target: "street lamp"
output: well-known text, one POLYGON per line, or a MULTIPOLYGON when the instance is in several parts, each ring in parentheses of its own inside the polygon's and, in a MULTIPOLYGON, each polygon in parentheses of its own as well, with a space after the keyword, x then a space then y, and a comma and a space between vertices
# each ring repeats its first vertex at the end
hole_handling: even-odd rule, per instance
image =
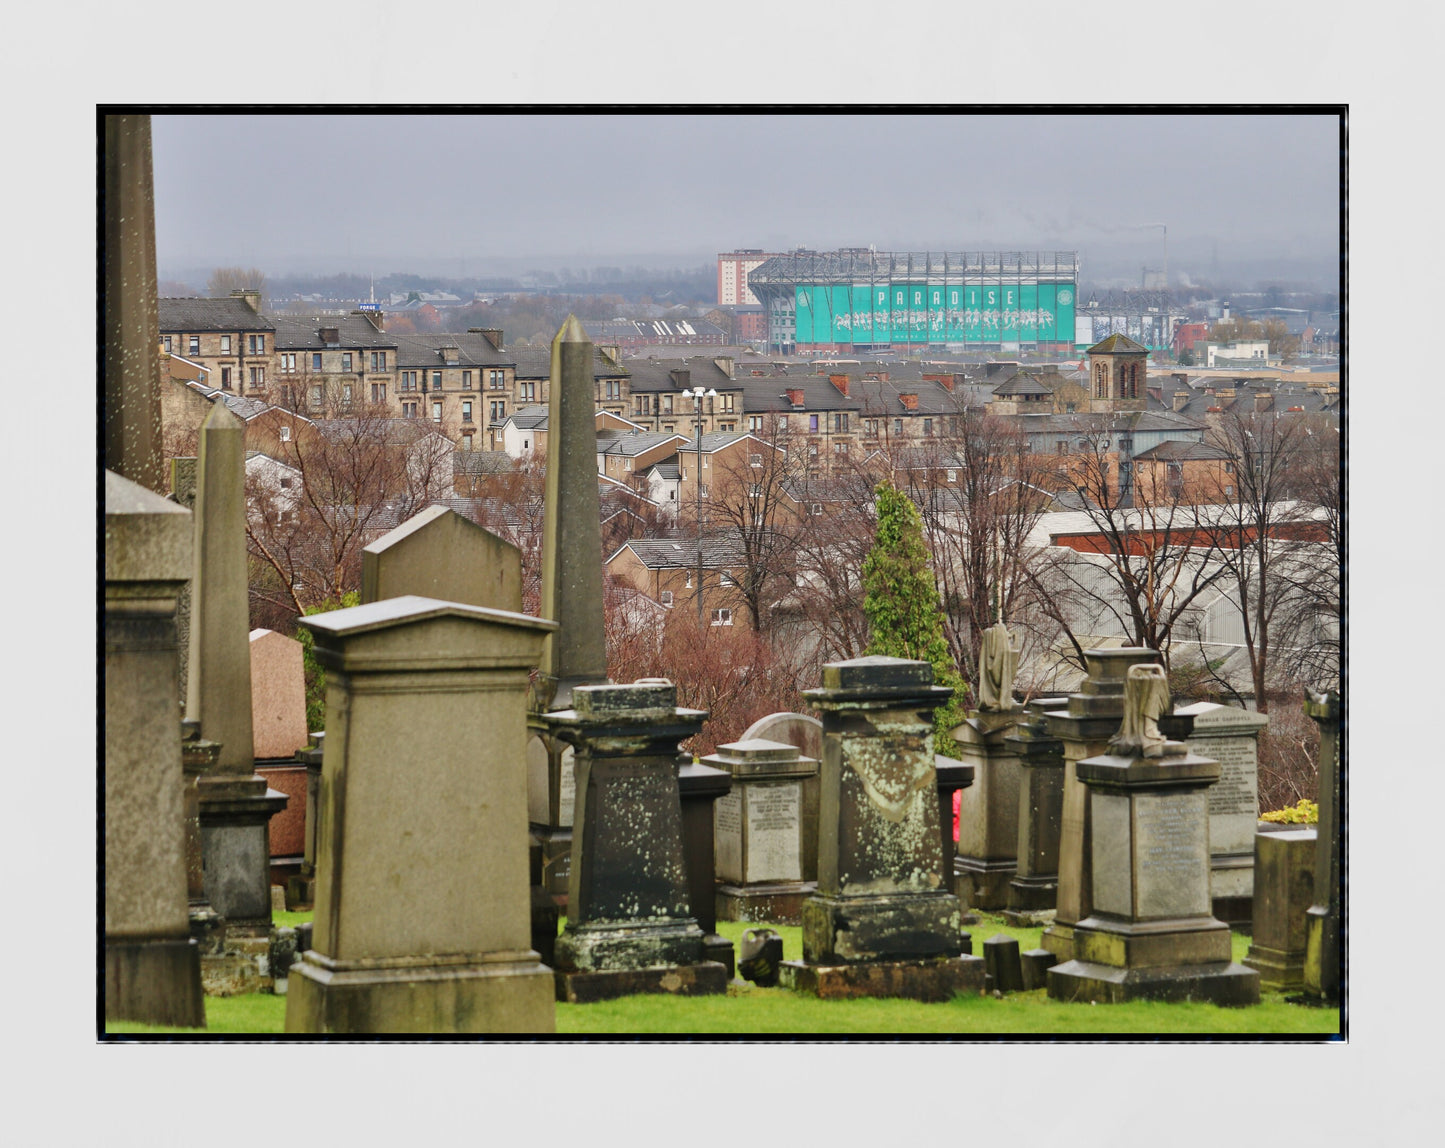
POLYGON ((695 484, 697 489, 696 554, 696 596, 699 626, 704 623, 704 606, 702 594, 703 561, 702 552, 702 493, 701 474, 702 464, 701 449, 702 427, 702 398, 715 398, 717 394, 716 389, 707 389, 700 386, 684 389, 681 393, 683 397, 693 398, 696 435, 696 461, 695 484))

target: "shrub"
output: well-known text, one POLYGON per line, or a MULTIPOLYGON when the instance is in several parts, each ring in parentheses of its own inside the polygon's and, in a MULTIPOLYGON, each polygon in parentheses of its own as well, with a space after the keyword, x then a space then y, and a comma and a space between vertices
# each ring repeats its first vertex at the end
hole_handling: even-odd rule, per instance
POLYGON ((1296 805, 1261 814, 1260 819, 1267 822, 1282 824, 1318 824, 1318 806, 1316 802, 1302 798, 1296 805))
MULTIPOLYGON (((313 653, 314 637, 308 627, 298 627, 297 636, 303 647, 303 665, 306 683, 306 714, 308 731, 315 732, 325 730, 326 679, 324 670, 316 660, 313 653)), ((350 591, 343 594, 340 601, 328 601, 305 610, 307 616, 360 605, 359 593, 350 591)))

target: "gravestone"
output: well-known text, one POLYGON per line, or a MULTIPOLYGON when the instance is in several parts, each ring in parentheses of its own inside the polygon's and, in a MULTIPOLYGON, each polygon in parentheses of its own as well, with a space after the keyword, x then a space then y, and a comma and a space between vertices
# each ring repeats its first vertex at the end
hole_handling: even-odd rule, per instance
POLYGON ((665 680, 648 679, 629 685, 577 685, 571 690, 572 708, 543 716, 550 736, 576 750, 577 808, 572 841, 567 923, 556 944, 556 999, 579 1003, 638 993, 712 994, 725 992, 729 974, 721 963, 704 960, 703 933, 690 909, 677 772, 679 741, 697 734, 707 716, 705 711, 677 708, 675 687, 665 680))
POLYGON ((715 804, 716 871, 720 882, 716 889, 716 914, 724 920, 800 924, 802 901, 814 891, 816 883, 803 880, 805 857, 811 847, 816 856, 816 817, 809 823, 805 810, 804 787, 818 772, 818 760, 803 756, 796 746, 763 739, 747 739, 719 746, 717 752, 702 759, 703 763, 725 771, 733 778, 730 792, 715 804))
POLYGON ((1314 869, 1314 900, 1307 912, 1306 954, 1304 993, 1328 1004, 1340 1003, 1344 969, 1343 936, 1341 926, 1341 895, 1342 881, 1340 823, 1342 784, 1346 763, 1340 755, 1340 737, 1343 720, 1341 695, 1335 690, 1311 691, 1306 691, 1305 713, 1320 726, 1318 825, 1314 869))
POLYGON ((1057 894, 1065 761, 1062 739, 1050 735, 1041 712, 1035 711, 1017 724, 1005 740, 1018 759, 1020 771, 1016 871, 1008 886, 1006 906, 1001 915, 1012 925, 1026 927, 1046 925, 1054 919, 1057 894))
POLYGON ((722 964, 732 980, 736 963, 733 942, 717 932, 714 812, 716 802, 726 797, 732 786, 732 779, 726 771, 707 764, 694 764, 686 753, 678 758, 678 781, 683 833, 683 843, 690 911, 704 934, 704 959, 722 964))
POLYGON ((1307 948, 1307 912, 1313 899, 1315 851, 1317 846, 1316 829, 1284 825, 1275 827, 1263 822, 1255 838, 1254 891, 1250 949, 1242 963, 1260 972, 1262 987, 1280 991, 1292 991, 1303 987, 1307 948))
POLYGON ((205 895, 198 781, 218 761, 220 745, 199 738, 199 722, 182 721, 181 760, 185 780, 183 793, 188 911, 191 936, 197 943, 201 958, 201 971, 203 988, 207 980, 208 962, 224 953, 224 919, 214 911, 205 895))
POLYGON ((205 1027, 198 947, 189 932, 183 769, 177 708, 178 670, 174 615, 177 593, 191 574, 193 531, 191 513, 138 484, 108 470, 105 475, 104 595, 105 685, 104 1006, 106 1019, 192 1027, 205 1027))
POLYGON ((327 727, 317 828, 317 895, 312 946, 291 969, 285 1031, 293 1033, 409 1033, 552 1032, 555 1024, 551 974, 531 948, 523 764, 528 676, 541 654, 542 639, 556 624, 523 615, 406 595, 302 619, 315 636, 315 656, 327 672, 327 727))
POLYGON ((516 613, 522 612, 521 557, 518 548, 448 508, 438 505, 425 509, 363 549, 361 604, 410 595, 463 603, 516 613))
POLYGON ((603 616, 600 509, 596 459, 595 387, 592 345, 576 316, 569 316, 552 342, 542 567, 541 612, 561 627, 547 642, 533 694, 530 726, 534 736, 527 749, 529 808, 532 835, 548 891, 561 903, 568 897, 575 788, 575 759, 570 747, 554 738, 542 714, 570 707, 573 687, 608 681, 603 616))
POLYGON ((320 797, 321 776, 324 758, 324 731, 310 734, 310 745, 298 751, 296 757, 306 770, 306 791, 304 823, 304 850, 299 872, 288 879, 286 887, 286 904, 288 911, 304 911, 314 908, 317 852, 316 826, 320 797))
POLYGON ((943 869, 932 720, 933 710, 953 693, 950 688, 934 686, 932 666, 924 662, 874 656, 825 665, 822 686, 804 693, 810 704, 822 712, 824 733, 818 888, 802 907, 803 960, 783 963, 781 978, 785 986, 822 997, 897 996, 929 1001, 948 1000, 957 991, 979 991, 983 977, 983 958, 961 955, 960 908, 943 869))
POLYGON ((1089 788, 1092 824, 1092 882, 1090 914, 1074 924, 1073 957, 1048 972, 1048 995, 1055 1000, 1113 1003, 1135 999, 1204 1000, 1223 1005, 1245 1005, 1259 1002, 1259 974, 1231 961, 1230 929, 1211 914, 1208 788, 1219 781, 1220 763, 1190 753, 1184 743, 1167 739, 1157 726, 1170 707, 1164 667, 1139 663, 1129 668, 1120 732, 1110 741, 1110 753, 1078 761, 1076 779, 1089 788))
MULTIPOLYGON (((739 741, 764 740, 795 746, 802 756, 820 762, 823 742, 822 722, 817 718, 809 715, 783 711, 768 715, 755 722, 740 736, 739 741)), ((804 858, 802 880, 816 885, 818 874, 817 863, 817 828, 821 788, 820 774, 816 771, 803 781, 804 858)))
MULTIPOLYGON (((961 792, 974 784, 976 766, 935 753, 935 767, 939 807, 940 833, 942 852, 943 872, 953 879, 953 890, 957 889, 955 862, 957 855, 957 841, 954 834, 955 826, 954 814, 956 797, 961 799, 961 792)), ((960 898, 963 924, 976 923, 979 919, 977 915, 970 912, 966 903, 960 898)), ((971 938, 967 939, 963 952, 971 952, 971 938)))
POLYGON ((305 766, 295 755, 307 745, 305 682, 301 642, 265 628, 250 631, 250 657, 253 724, 253 747, 257 773, 271 790, 287 796, 287 805, 268 822, 268 856, 273 899, 299 867, 304 853, 307 783, 305 766))
POLYGON ((1054 953, 1061 962, 1073 957, 1073 925, 1089 915, 1092 906, 1091 895, 1092 843, 1089 790, 1075 775, 1076 762, 1105 752, 1122 719, 1126 675, 1131 666, 1158 662, 1157 652, 1141 646, 1086 650, 1087 675, 1079 692, 1068 696, 1066 709, 1045 712, 1047 734, 1062 741, 1065 761, 1059 851, 1059 875, 1055 917, 1041 937, 1041 946, 1054 953))
MULTIPOLYGON (((189 510, 194 510, 198 478, 197 467, 198 459, 191 457, 172 457, 170 461, 170 497, 179 504, 189 510)), ((179 698, 183 708, 187 697, 190 638, 190 613, 191 585, 189 579, 177 600, 177 631, 179 662, 179 698)))
POLYGON ((1005 934, 997 934, 982 943, 987 981, 985 986, 1001 994, 1023 991, 1025 987, 1019 941, 1005 934))
POLYGON ((223 404, 216 403, 201 428, 195 519, 195 553, 186 718, 200 722, 201 737, 220 744, 218 762, 198 781, 206 894, 213 908, 226 919, 226 944, 229 951, 251 957, 259 971, 268 965, 271 914, 268 822, 288 803, 285 795, 273 790, 255 773, 248 608, 248 567, 245 536, 244 423, 223 404))
POLYGON ((1268 725, 1268 715, 1206 702, 1177 708, 1174 715, 1193 719, 1187 742, 1190 752, 1221 762, 1221 781, 1209 789, 1211 861, 1211 895, 1214 915, 1234 927, 1248 929, 1251 921, 1254 871, 1254 840, 1258 816, 1258 734, 1268 725))

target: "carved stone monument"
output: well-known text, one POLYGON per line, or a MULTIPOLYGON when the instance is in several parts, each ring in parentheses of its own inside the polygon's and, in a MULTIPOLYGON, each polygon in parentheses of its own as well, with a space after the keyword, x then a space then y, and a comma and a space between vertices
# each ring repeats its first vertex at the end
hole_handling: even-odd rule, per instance
MULTIPOLYGON (((787 712, 777 712, 761 718, 744 731, 738 741, 763 740, 776 742, 796 747, 804 758, 821 761, 823 732, 821 720, 811 715, 787 712)), ((817 843, 817 826, 820 803, 821 775, 817 771, 803 780, 803 812, 804 834, 803 881, 816 887, 818 874, 817 843)))
POLYGON ((704 959, 703 933, 690 909, 677 772, 679 742, 697 733, 706 717, 705 711, 677 708, 675 687, 668 681, 647 679, 630 685, 576 685, 570 692, 573 708, 544 715, 549 734, 576 751, 577 806, 572 843, 567 923, 556 944, 556 999, 582 1003, 636 993, 708 994, 725 992, 728 976, 723 964, 704 959))
POLYGON ((1110 753, 1077 762, 1077 778, 1090 789, 1092 812, 1092 900, 1090 914, 1075 924, 1072 959, 1048 970, 1048 996, 1065 1001, 1119 1002, 1133 999, 1206 1000, 1229 1006, 1259 1003, 1259 974, 1232 962, 1229 927, 1212 917, 1209 890, 1209 821, 1206 789, 1219 781, 1220 764, 1189 753, 1184 743, 1166 740, 1157 725, 1169 708, 1169 690, 1162 665, 1130 666, 1120 732, 1110 741, 1110 753))
POLYGON ((716 902, 718 916, 726 920, 799 924, 803 900, 813 892, 817 883, 803 880, 804 860, 810 848, 816 853, 817 818, 808 821, 804 792, 806 782, 818 773, 818 761, 801 755, 797 747, 758 738, 720 745, 717 752, 702 759, 704 763, 727 771, 732 777, 732 789, 714 808, 717 876, 716 902))
POLYGON ((178 671, 174 615, 177 592, 191 574, 192 514, 140 485, 107 470, 105 477, 105 668, 105 746, 104 1003, 106 1019, 191 1027, 205 1027, 198 948, 189 931, 181 735, 176 702, 178 671))
POLYGON ((420 596, 518 613, 522 611, 521 556, 518 548, 446 507, 434 505, 416 514, 362 550, 362 604, 408 595, 420 596))
POLYGON ((951 695, 951 689, 935 686, 930 664, 877 655, 825 665, 822 686, 804 694, 823 715, 822 805, 819 827, 819 884, 802 908, 803 959, 782 965, 783 985, 822 997, 899 996, 931 1001, 947 1000, 956 992, 979 992, 983 976, 982 958, 961 955, 960 907, 943 870, 931 712, 951 695))
POLYGON ((1030 720, 1021 720, 1005 740, 1018 759, 1021 777, 1019 789, 1017 858, 1016 871, 1008 886, 1004 919, 1014 926, 1043 926, 1053 921, 1058 890, 1059 854, 1065 763, 1062 739, 1050 735, 1041 713, 1035 712, 1030 720))
POLYGON ((407 595, 306 618, 302 623, 314 632, 316 657, 327 672, 327 728, 318 821, 317 893, 313 945, 290 970, 286 1030, 293 1033, 535 1033, 555 1030, 552 976, 531 947, 523 764, 528 678, 555 623, 517 614, 407 595))
POLYGON ((1343 715, 1341 696, 1336 690, 1310 691, 1306 693, 1305 713, 1320 726, 1321 738, 1319 770, 1319 811, 1314 872, 1314 902, 1307 911, 1306 956, 1304 987, 1306 994, 1328 1004, 1340 1003, 1344 969, 1344 958, 1340 917, 1342 878, 1340 840, 1340 805, 1345 764, 1340 755, 1340 737, 1343 715))
POLYGON ((1307 913, 1313 899, 1315 854, 1318 834, 1313 827, 1281 825, 1267 827, 1263 822, 1255 840, 1253 913, 1250 948, 1242 963, 1260 973, 1263 987, 1280 991, 1294 991, 1303 987, 1307 948, 1307 913))
POLYGON ((306 770, 306 793, 304 827, 304 853, 298 874, 289 877, 286 887, 286 906, 289 911, 302 911, 314 908, 317 849, 316 827, 324 753, 324 731, 310 734, 311 744, 296 753, 296 757, 306 770))

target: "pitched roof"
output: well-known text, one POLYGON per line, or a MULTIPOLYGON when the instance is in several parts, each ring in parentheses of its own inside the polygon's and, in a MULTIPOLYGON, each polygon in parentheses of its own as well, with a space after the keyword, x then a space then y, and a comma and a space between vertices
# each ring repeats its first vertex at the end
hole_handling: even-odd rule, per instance
MULTIPOLYGON (((515 347, 507 351, 515 365, 515 374, 518 379, 550 379, 551 359, 551 348, 515 347)), ((614 378, 627 376, 631 373, 628 368, 615 363, 594 345, 594 378, 614 378)))
POLYGON ((1184 461, 1225 459, 1230 457, 1227 451, 1204 443, 1175 440, 1168 440, 1135 456, 1136 460, 1184 461))
MULTIPOLYGON (((687 568, 697 566, 698 544, 695 538, 672 539, 632 539, 606 559, 609 564, 623 549, 630 549, 650 569, 687 568)), ((727 538, 705 537, 702 541, 702 563, 705 569, 736 567, 744 563, 743 557, 735 540, 727 538)))
POLYGON ((441 351, 442 347, 455 346, 458 350, 457 365, 462 367, 497 366, 511 365, 514 361, 512 353, 497 350, 486 336, 479 333, 452 333, 398 334, 391 336, 395 341, 398 368, 441 368, 446 366, 441 351))
POLYGON ((1121 333, 1116 332, 1088 349, 1088 354, 1139 353, 1148 353, 1148 348, 1121 333))
POLYGON ((256 313, 245 300, 236 297, 218 298, 186 298, 158 298, 158 330, 163 333, 180 333, 198 331, 240 332, 245 331, 271 331, 275 329, 272 321, 256 313))
POLYGON ((396 348, 397 337, 377 330, 368 319, 358 315, 308 317, 306 318, 278 317, 275 321, 276 343, 277 349, 315 351, 334 346, 344 349, 396 348), (326 328, 337 329, 338 341, 333 345, 322 341, 321 331, 326 328))

